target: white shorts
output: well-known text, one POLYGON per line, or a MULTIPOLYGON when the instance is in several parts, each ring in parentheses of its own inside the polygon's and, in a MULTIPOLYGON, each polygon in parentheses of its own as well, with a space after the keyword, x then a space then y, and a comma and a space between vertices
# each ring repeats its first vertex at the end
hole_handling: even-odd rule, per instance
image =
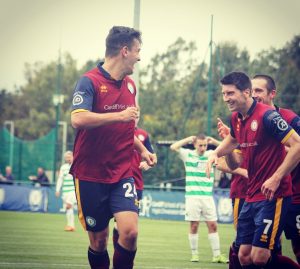
POLYGON ((187 196, 186 198, 185 209, 185 220, 188 221, 217 221, 217 215, 215 203, 213 197, 191 197, 187 196))
POLYGON ((69 191, 71 192, 66 192, 62 194, 62 199, 65 204, 69 204, 74 205, 77 203, 76 198, 76 196, 75 191, 69 191))

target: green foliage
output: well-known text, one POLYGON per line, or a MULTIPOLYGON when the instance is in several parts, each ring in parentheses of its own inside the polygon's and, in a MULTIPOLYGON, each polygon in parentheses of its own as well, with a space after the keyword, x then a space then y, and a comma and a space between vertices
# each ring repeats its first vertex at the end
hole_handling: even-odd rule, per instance
MULTIPOLYGON (((147 67, 140 71, 140 86, 139 103, 142 109, 140 127, 148 131, 153 143, 162 140, 174 140, 207 131, 207 105, 208 75, 209 65, 205 62, 198 62, 196 55, 196 44, 192 42, 188 43, 180 37, 165 51, 154 56, 147 67)), ((31 65, 27 64, 25 73, 26 83, 14 93, 9 92, 4 89, 0 91, 1 123, 5 120, 14 120, 18 137, 30 140, 35 139, 48 133, 55 125, 56 110, 51 98, 57 91, 57 86, 61 80, 60 90, 65 97, 64 103, 60 106, 60 120, 70 122, 70 108, 74 86, 79 77, 86 71, 95 67, 98 61, 90 60, 78 70, 75 60, 68 54, 64 54, 60 69, 60 81, 58 75, 58 62, 54 61, 47 64, 37 63, 31 65)), ((224 74, 234 70, 241 70, 252 76, 256 74, 268 74, 274 77, 277 84, 278 93, 276 103, 281 106, 292 109, 299 114, 300 110, 300 35, 297 35, 281 49, 272 48, 262 51, 251 60, 247 49, 240 49, 235 43, 225 42, 214 45, 212 60, 212 135, 217 137, 216 126, 216 118, 221 117, 226 123, 230 114, 222 98, 219 81, 224 74)), ((183 165, 176 155, 170 151, 168 147, 156 147, 159 160, 159 165, 145 174, 146 184, 158 182, 172 178, 180 178, 184 176, 183 165)), ((68 134, 68 141, 74 141, 74 132, 69 123, 68 134)))

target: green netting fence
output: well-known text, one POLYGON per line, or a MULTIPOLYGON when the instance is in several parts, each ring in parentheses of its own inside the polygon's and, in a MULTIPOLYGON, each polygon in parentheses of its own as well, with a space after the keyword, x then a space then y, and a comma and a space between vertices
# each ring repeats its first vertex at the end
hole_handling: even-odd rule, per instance
POLYGON ((0 170, 3 174, 6 165, 10 165, 13 169, 13 173, 17 181, 28 181, 28 175, 36 175, 38 167, 43 167, 50 181, 53 182, 53 173, 54 167, 60 167, 54 166, 55 158, 57 165, 61 162, 61 155, 62 145, 57 143, 57 148, 55 152, 55 129, 53 129, 46 135, 36 140, 30 141, 22 140, 12 135, 6 128, 0 129, 0 170))

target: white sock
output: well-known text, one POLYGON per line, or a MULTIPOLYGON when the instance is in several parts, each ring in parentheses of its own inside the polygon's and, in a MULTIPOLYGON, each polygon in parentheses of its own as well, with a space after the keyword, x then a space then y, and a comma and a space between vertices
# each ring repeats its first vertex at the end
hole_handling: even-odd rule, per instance
POLYGON ((210 243, 213 254, 213 257, 219 256, 220 254, 220 242, 218 232, 214 233, 210 233, 208 234, 208 238, 210 243))
POLYGON ((74 220, 74 212, 73 208, 69 208, 71 209, 67 209, 66 211, 67 225, 73 227, 75 227, 74 220))
POLYGON ((192 255, 198 255, 198 234, 190 234, 188 235, 191 251, 192 251, 192 255))

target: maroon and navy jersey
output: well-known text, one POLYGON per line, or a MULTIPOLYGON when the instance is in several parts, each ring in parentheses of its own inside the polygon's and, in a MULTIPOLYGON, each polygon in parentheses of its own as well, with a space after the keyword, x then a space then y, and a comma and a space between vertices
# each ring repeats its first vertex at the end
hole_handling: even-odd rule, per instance
MULTIPOLYGON (((293 129, 300 135, 300 117, 292 111, 288 109, 285 109, 276 107, 276 109, 293 129)), ((300 162, 296 167, 291 173, 292 179, 292 191, 293 189, 292 203, 296 204, 300 204, 300 162)))
MULTIPOLYGON (((90 129, 81 129, 77 132, 74 145, 74 160, 70 172, 73 176, 82 180, 106 183, 114 183, 124 178, 132 177, 131 163, 133 155, 134 143, 134 121, 128 122, 119 122, 105 125, 90 129)), ((127 75, 123 80, 117 81, 111 78, 109 74, 102 68, 101 62, 97 67, 89 71, 82 76, 77 83, 74 94, 73 99, 72 113, 81 113, 81 111, 89 111, 97 113, 113 113, 122 111, 129 107, 135 106, 135 102, 136 88, 134 83, 127 75)))
MULTIPOLYGON (((248 187, 246 201, 251 202, 266 200, 266 198, 261 191, 262 184, 271 177, 284 160, 286 154, 283 143, 287 140, 294 131, 286 122, 276 110, 272 110, 269 106, 254 101, 245 118, 243 119, 239 113, 235 112, 232 114, 231 121, 231 135, 236 138, 240 146, 243 155, 246 161, 245 165, 246 165, 248 172, 248 187)), ((292 187, 290 174, 284 177, 283 177, 279 186, 274 195, 274 198, 283 197, 292 195, 292 187)))
MULTIPOLYGON (((246 197, 248 180, 249 179, 237 174, 232 174, 230 189, 230 198, 232 199, 237 198, 241 198, 245 199, 246 197)), ((246 169, 246 162, 244 159, 240 167, 246 169)), ((240 149, 239 150, 240 152, 240 149)))
MULTIPOLYGON (((132 169, 135 185, 137 190, 143 190, 144 186, 143 177, 141 169, 139 167, 141 160, 142 162, 141 156, 135 149, 134 151, 134 155, 132 161, 132 169)), ((145 130, 138 128, 136 129, 135 130, 135 135, 143 144, 147 149, 149 152, 154 153, 150 140, 148 133, 145 130)))

